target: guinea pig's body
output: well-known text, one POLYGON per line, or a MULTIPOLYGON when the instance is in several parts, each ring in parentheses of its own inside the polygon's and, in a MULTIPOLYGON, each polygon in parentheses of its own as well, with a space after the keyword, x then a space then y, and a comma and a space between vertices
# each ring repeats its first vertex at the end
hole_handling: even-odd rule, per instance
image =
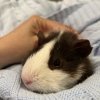
POLYGON ((27 88, 33 91, 35 91, 45 93, 57 92, 62 90, 67 89, 72 87, 76 84, 83 81, 84 80, 93 73, 93 72, 90 60, 88 59, 88 55, 89 55, 92 49, 88 40, 82 39, 78 39, 77 35, 70 32, 61 32, 63 33, 59 33, 56 35, 51 39, 40 47, 37 51, 30 55, 26 61, 23 67, 22 71, 22 75, 21 75, 23 82, 27 88))

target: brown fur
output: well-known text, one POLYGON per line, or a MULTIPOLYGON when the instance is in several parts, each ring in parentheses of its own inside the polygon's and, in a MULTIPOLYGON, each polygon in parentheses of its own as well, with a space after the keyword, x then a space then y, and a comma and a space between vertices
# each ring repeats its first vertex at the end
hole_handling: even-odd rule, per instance
POLYGON ((62 70, 70 74, 71 74, 72 77, 74 77, 75 73, 76 75, 80 65, 84 65, 83 66, 80 70, 83 70, 83 74, 81 78, 82 79, 79 79, 78 83, 84 80, 93 73, 93 71, 91 63, 89 59, 88 60, 88 56, 91 52, 92 48, 89 41, 84 39, 78 39, 77 35, 76 35, 71 32, 67 32, 63 33, 59 40, 56 43, 54 47, 51 52, 50 59, 48 63, 51 70, 52 68, 52 70, 57 69, 62 70))

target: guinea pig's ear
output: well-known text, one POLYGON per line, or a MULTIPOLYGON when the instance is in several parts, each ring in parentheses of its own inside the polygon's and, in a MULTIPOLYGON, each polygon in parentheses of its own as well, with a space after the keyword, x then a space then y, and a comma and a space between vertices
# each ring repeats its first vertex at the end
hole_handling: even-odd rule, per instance
POLYGON ((83 39, 79 40, 74 44, 74 51, 76 55, 83 58, 86 57, 91 53, 92 49, 92 48, 90 44, 89 40, 83 39))

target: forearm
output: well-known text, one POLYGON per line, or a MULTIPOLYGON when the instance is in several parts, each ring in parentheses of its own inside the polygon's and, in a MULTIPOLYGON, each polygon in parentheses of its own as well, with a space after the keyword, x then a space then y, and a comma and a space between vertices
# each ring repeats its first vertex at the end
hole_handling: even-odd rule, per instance
POLYGON ((24 37, 24 33, 23 36, 20 36, 23 34, 19 34, 15 32, 14 32, 12 33, 11 33, 8 35, 0 39, 0 68, 5 66, 9 64, 18 63, 19 63, 29 55, 29 52, 31 52, 35 45, 36 44, 35 41, 37 38, 35 35, 34 37, 30 36, 29 38, 24 37), (23 37, 24 38, 19 38, 22 37, 23 37))

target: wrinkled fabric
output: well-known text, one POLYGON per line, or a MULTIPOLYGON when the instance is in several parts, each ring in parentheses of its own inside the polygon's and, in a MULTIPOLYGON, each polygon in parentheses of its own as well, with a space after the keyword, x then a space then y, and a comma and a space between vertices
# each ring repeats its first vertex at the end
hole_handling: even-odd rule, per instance
POLYGON ((100 47, 100 1, 98 0, 71 0, 74 2, 65 6, 65 1, 67 2, 67 0, 62 1, 64 2, 59 2, 57 3, 51 2, 44 0, 1 0, 0 3, 0 36, 4 36, 8 32, 12 30, 21 23, 28 18, 33 15, 38 15, 42 16, 46 18, 52 19, 71 26, 73 27, 80 32, 83 37, 89 39, 93 48, 93 50, 90 56, 90 58, 92 61, 95 70, 93 75, 88 78, 83 82, 77 85, 70 89, 58 92, 59 93, 45 94, 38 94, 30 91, 26 89, 22 82, 20 77, 21 73, 22 67, 21 65, 13 65, 6 69, 0 70, 0 97, 4 100, 100 100, 100 52, 99 53, 100 47))

